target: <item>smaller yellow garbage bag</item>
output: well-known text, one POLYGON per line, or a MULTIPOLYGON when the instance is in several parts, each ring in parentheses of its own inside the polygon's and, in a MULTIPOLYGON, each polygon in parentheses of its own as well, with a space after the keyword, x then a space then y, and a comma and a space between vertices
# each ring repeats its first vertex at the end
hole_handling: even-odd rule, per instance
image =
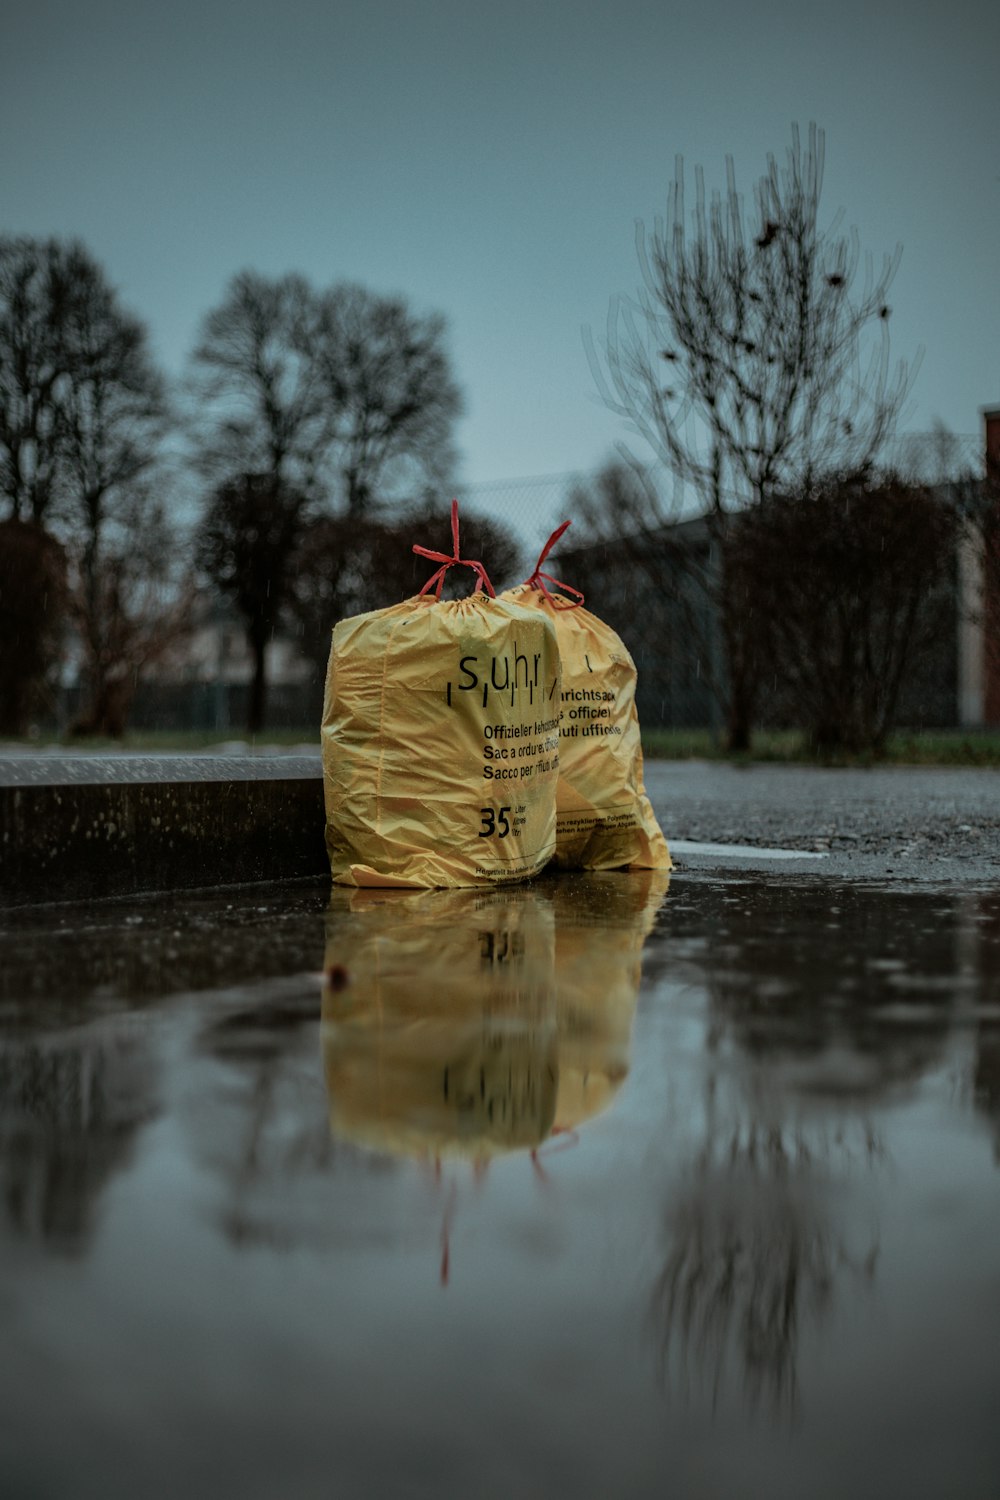
POLYGON ((482 564, 459 558, 457 506, 452 506, 454 556, 413 548, 441 565, 419 594, 396 605, 340 621, 333 632, 322 723, 327 845, 334 882, 358 886, 445 887, 487 885, 530 878, 544 867, 555 850, 555 804, 558 773, 560 667, 555 628, 541 612, 495 596, 482 564), (477 573, 476 592, 468 598, 444 602, 439 593, 448 567, 469 566, 477 573))
POLYGON ((641 979, 643 947, 670 886, 667 871, 645 869, 622 873, 588 872, 543 882, 555 919, 555 974, 558 1023, 559 1082, 553 1133, 574 1131, 609 1107, 629 1073, 632 1031, 641 979))
POLYGON ((562 662, 556 864, 560 868, 611 869, 625 867, 671 869, 669 850, 645 791, 640 729, 635 703, 637 672, 633 658, 617 633, 582 606, 583 594, 540 570, 550 550, 569 525, 568 520, 552 534, 527 582, 505 592, 502 598, 553 621, 562 662))

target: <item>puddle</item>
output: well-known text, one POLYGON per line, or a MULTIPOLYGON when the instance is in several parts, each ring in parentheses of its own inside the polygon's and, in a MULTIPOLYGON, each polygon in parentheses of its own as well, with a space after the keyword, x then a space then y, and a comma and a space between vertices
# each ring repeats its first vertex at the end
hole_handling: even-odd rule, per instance
POLYGON ((743 872, 738 885, 641 874, 565 877, 503 892, 347 893, 314 886, 30 914, 0 938, 0 1489, 13 1496, 540 1495, 996 1496, 1000 1463, 1000 895, 872 892, 813 880, 778 887, 743 872))

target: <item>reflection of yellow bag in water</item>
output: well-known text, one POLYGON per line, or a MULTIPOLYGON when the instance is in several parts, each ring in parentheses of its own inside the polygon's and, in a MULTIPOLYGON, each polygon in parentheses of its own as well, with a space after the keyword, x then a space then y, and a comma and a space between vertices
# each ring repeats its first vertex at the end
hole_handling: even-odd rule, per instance
POLYGON ((644 787, 640 728, 635 705, 636 669, 633 658, 615 631, 563 593, 552 594, 546 584, 568 589, 539 569, 551 547, 566 528, 568 521, 550 539, 529 582, 508 591, 501 597, 552 620, 556 630, 562 666, 556 864, 563 868, 611 869, 626 866, 659 869, 672 867, 668 849, 644 787))
MULTIPOLYGON (((357 886, 469 886, 519 880, 535 875, 549 860, 555 848, 555 793, 558 770, 559 661, 555 630, 542 615, 477 591, 475 595, 450 602, 423 593, 391 607, 343 620, 334 628, 322 723, 328 849, 334 881, 357 886)), ((445 562, 427 585, 436 584, 458 559, 457 514, 453 507, 455 558, 414 549, 445 562)))
POLYGON ((332 1128, 337 1135, 377 1150, 433 1158, 461 1155, 482 1160, 500 1152, 537 1147, 550 1133, 572 1130, 608 1106, 628 1073, 631 1032, 641 974, 641 952, 669 883, 666 873, 635 871, 615 876, 597 873, 544 881, 537 887, 454 892, 334 891, 328 912, 322 1037, 332 1128))
POLYGON ((632 1029, 641 977, 642 950, 670 884, 667 872, 638 870, 619 874, 590 872, 543 883, 553 907, 555 920, 555 965, 558 1023, 559 1082, 554 1130, 571 1130, 609 1106, 628 1073, 632 1029))
POLYGON ((480 891, 334 892, 328 914, 322 1038, 332 1128, 337 1135, 378 1150, 436 1158, 452 1154, 483 1159, 499 1152, 535 1146, 547 1136, 554 1120, 557 1080, 552 908, 531 889, 507 887, 480 891))

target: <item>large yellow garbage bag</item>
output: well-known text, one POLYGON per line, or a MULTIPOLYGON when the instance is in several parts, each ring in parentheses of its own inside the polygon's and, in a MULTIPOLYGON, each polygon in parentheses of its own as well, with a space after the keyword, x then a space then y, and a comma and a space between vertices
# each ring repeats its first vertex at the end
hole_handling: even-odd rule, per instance
POLYGON ((322 1046, 332 1131, 339 1137, 374 1150, 435 1160, 456 1156, 482 1161, 511 1150, 535 1148, 548 1135, 553 1122, 558 1077, 556 1010, 553 971, 554 936, 552 906, 532 888, 505 887, 489 891, 333 891, 328 915, 322 1014, 322 1046))
POLYGON ((457 511, 453 508, 454 556, 413 549, 443 564, 424 588, 440 587, 446 569, 458 563, 477 570, 476 592, 467 598, 448 602, 424 592, 399 604, 341 621, 333 631, 321 732, 324 769, 327 844, 334 882, 358 886, 468 887, 525 879, 543 869, 555 850, 555 802, 558 773, 560 668, 555 628, 543 613, 494 596, 481 564, 459 558, 457 511))
POLYGON ((566 521, 548 541, 529 580, 500 597, 552 621, 557 633, 562 669, 557 806, 557 845, 554 863, 561 868, 612 869, 626 867, 671 869, 669 850, 645 790, 640 730, 635 703, 637 672, 633 658, 617 633, 582 606, 582 594, 540 570, 548 552, 570 523, 566 521))

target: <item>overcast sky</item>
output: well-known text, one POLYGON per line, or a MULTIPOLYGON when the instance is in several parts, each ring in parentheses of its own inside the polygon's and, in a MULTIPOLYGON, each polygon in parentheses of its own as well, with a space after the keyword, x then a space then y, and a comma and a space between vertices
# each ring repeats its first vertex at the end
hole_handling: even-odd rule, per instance
POLYGON ((586 469, 608 456, 623 429, 598 401, 581 339, 585 324, 600 334, 612 295, 636 288, 635 222, 663 212, 676 154, 720 184, 727 152, 748 195, 771 150, 783 159, 793 122, 817 121, 827 134, 822 222, 841 210, 876 257, 902 243, 904 256, 891 294, 893 356, 924 355, 902 426, 925 431, 938 418, 959 433, 978 433, 982 405, 1000 405, 1000 5, 994 0, 854 0, 826 6, 734 0, 616 0, 616 4, 532 0, 281 0, 28 0, 6 8, 0 44, 0 231, 82 237, 129 305, 146 319, 166 371, 181 374, 201 317, 243 266, 274 275, 297 269, 321 286, 347 277, 447 316, 452 360, 468 406, 458 431, 465 482, 586 469))

